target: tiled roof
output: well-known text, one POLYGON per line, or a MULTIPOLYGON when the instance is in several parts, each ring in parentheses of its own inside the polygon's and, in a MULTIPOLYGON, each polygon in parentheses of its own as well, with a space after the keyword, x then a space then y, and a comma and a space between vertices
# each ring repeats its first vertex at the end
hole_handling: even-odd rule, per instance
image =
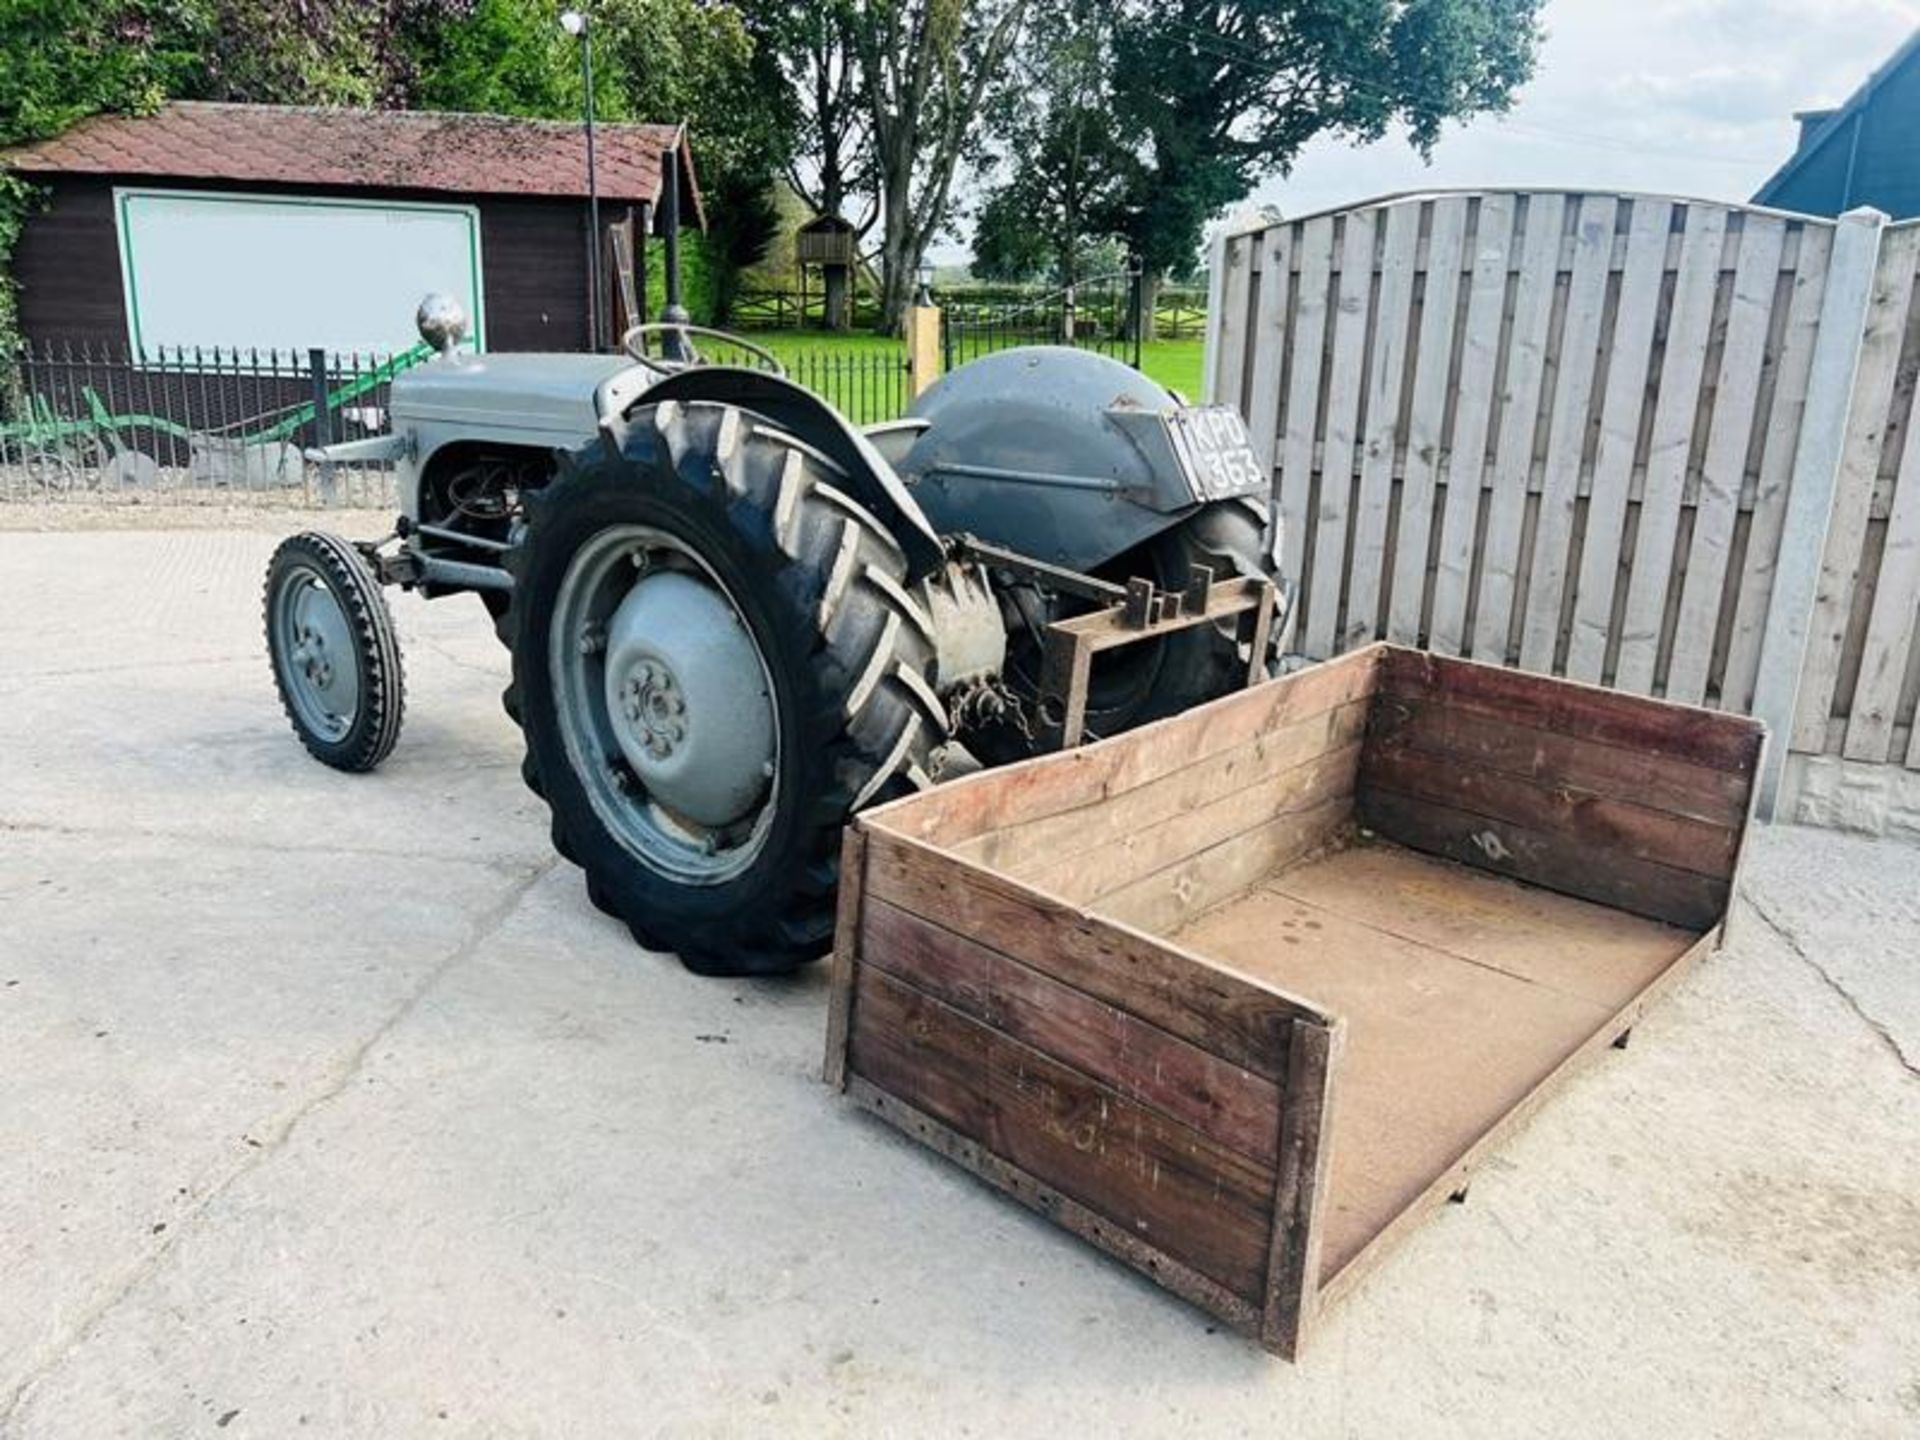
MULTIPOLYGON (((580 124, 471 114, 248 105, 175 101, 149 116, 96 116, 47 141, 0 152, 0 163, 24 173, 74 173, 323 186, 395 188, 474 194, 585 196, 586 192, 585 142, 580 124)), ((618 204, 659 199, 663 151, 679 142, 689 191, 698 202, 680 126, 650 124, 596 125, 596 169, 601 197, 618 204)))

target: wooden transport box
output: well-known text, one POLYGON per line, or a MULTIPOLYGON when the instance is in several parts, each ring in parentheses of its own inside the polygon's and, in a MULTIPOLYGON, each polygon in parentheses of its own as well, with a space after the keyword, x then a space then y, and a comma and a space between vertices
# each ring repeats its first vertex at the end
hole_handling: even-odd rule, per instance
POLYGON ((1472 1167, 1579 1064, 1625 1036, 1640 1011, 1716 943, 1730 895, 1764 737, 1754 721, 1379 645, 1114 739, 979 775, 867 813, 849 832, 835 955, 826 1076, 866 1108, 1281 1354, 1294 1356, 1313 1320, 1426 1211, 1462 1190, 1472 1167))

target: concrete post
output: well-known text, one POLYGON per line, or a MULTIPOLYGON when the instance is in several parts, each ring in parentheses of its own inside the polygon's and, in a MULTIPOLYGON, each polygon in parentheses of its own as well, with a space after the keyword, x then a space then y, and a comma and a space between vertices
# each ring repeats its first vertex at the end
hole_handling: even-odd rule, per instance
POLYGON ((1835 236, 1786 507, 1781 542, 1758 665, 1753 713, 1769 726, 1767 752, 1755 809, 1761 818, 1772 820, 1792 740, 1799 687, 1852 406, 1867 316, 1872 299, 1886 214, 1862 207, 1841 215, 1835 236))
POLYGON ((941 309, 936 305, 916 305, 908 309, 906 325, 907 359, 910 376, 910 392, 915 398, 924 392, 941 374, 941 309))

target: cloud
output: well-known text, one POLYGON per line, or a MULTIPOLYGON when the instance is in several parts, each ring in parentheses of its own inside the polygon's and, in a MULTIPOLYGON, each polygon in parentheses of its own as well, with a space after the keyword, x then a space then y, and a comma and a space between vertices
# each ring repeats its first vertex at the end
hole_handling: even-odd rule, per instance
POLYGON ((1638 72, 1621 76, 1608 83, 1604 90, 1613 103, 1633 111, 1653 110, 1710 121, 1736 124, 1774 120, 1795 108, 1801 77, 1771 65, 1755 64, 1741 66, 1715 65, 1679 73, 1638 72))

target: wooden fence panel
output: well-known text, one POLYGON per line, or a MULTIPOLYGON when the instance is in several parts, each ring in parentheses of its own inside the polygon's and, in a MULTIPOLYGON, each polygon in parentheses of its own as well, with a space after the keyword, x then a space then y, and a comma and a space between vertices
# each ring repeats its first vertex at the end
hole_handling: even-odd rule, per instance
MULTIPOLYGON (((1452 374, 1469 209, 1465 195, 1435 199, 1430 207, 1424 272, 1416 271, 1415 281, 1421 292, 1419 327, 1411 405, 1403 446, 1401 500, 1392 574, 1388 632, 1399 643, 1414 644, 1422 633, 1430 547, 1452 374)), ((1417 202, 1403 202, 1399 208, 1418 208, 1417 202)))
POLYGON ((1481 579, 1471 649, 1477 658, 1504 661, 1520 567, 1523 522, 1526 514, 1542 388, 1548 363, 1548 343, 1560 271, 1559 258, 1569 196, 1537 195, 1528 198, 1507 350, 1507 365, 1486 524, 1480 548, 1481 579))
POLYGON ((1858 588, 1862 575, 1870 576, 1869 521, 1889 429, 1912 306, 1916 261, 1920 254, 1920 224, 1886 231, 1861 347, 1849 425, 1826 536, 1805 663, 1801 673, 1792 739, 1793 749, 1818 754, 1830 749, 1831 721, 1848 715, 1851 686, 1842 679, 1856 674, 1859 651, 1856 622, 1866 617, 1858 588))
POLYGON ((1920 692, 1920 416, 1920 222, 1882 231, 1870 304, 1865 266, 1850 261, 1845 303, 1833 304, 1834 221, 1665 197, 1544 191, 1414 194, 1274 225, 1222 246, 1224 306, 1244 312, 1213 321, 1229 349, 1214 364, 1214 397, 1244 402, 1257 451, 1272 463, 1288 576, 1304 585, 1299 649, 1320 659, 1380 638, 1743 713, 1755 704, 1767 642, 1787 608, 1809 634, 1791 743, 1798 750, 1920 766, 1914 715, 1920 692), (1823 482, 1793 506, 1803 415, 1818 384, 1824 413, 1848 415, 1830 508, 1823 482), (1783 552, 1810 544, 1821 559, 1817 594, 1781 599, 1773 582, 1783 552), (1810 503, 1826 528, 1809 540, 1801 522, 1810 503), (1816 368, 1816 352, 1847 358, 1848 369, 1816 368), (1846 332, 1820 352, 1822 322, 1846 332))
POLYGON ((1456 387, 1456 415, 1445 477, 1446 499, 1440 520, 1439 547, 1427 644, 1442 655, 1461 655, 1466 648, 1466 627, 1480 497, 1486 470, 1486 448, 1497 371, 1500 363, 1499 343, 1508 302, 1509 263, 1515 196, 1489 193, 1481 197, 1474 242, 1470 296, 1456 387))
POLYGON ((1371 639, 1375 631, 1383 583, 1389 573, 1386 552, 1393 494, 1393 478, 1398 452, 1401 403, 1413 314, 1413 286, 1421 216, 1419 206, 1403 205, 1387 209, 1383 229, 1360 489, 1341 643, 1342 650, 1371 639))
POLYGON ((1376 211, 1357 211, 1345 217, 1337 279, 1322 448, 1324 453, 1311 563, 1304 578, 1310 586, 1303 613, 1307 650, 1316 655, 1332 654, 1350 522, 1351 496, 1364 389, 1364 368, 1375 253, 1376 211))
POLYGON ((1730 302, 1705 455, 1699 474, 1691 547, 1685 566, 1665 693, 1669 699, 1697 705, 1705 699, 1709 666, 1754 431, 1754 419, 1777 292, 1786 226, 1776 217, 1748 216, 1745 221, 1730 302))
POLYGON ((1764 448, 1756 483, 1722 685, 1722 704, 1735 711, 1750 712, 1754 701, 1760 656, 1773 596, 1773 577, 1780 546, 1795 455, 1795 444, 1806 404, 1832 254, 1833 231, 1810 225, 1800 233, 1797 261, 1788 280, 1790 294, 1774 364, 1773 389, 1768 403, 1764 448))
POLYGON ((1920 384, 1920 226, 1919 222, 1891 228, 1883 243, 1847 450, 1830 528, 1814 622, 1816 643, 1803 676, 1796 749, 1836 751, 1849 759, 1920 766, 1920 724, 1916 724, 1916 625, 1920 623, 1920 415, 1916 414, 1916 391, 1920 384))
MULTIPOLYGON (((1589 196, 1580 202, 1564 326, 1557 355, 1558 380, 1549 421, 1549 440, 1535 537, 1520 662, 1524 669, 1550 672, 1561 649, 1563 603, 1566 595, 1582 465, 1595 395, 1594 380, 1598 370, 1619 204, 1613 197, 1589 196)), ((1656 241, 1664 246, 1664 213, 1656 241)))
POLYGON ((1673 225, 1673 205, 1661 200, 1641 199, 1634 202, 1610 347, 1604 408, 1588 485, 1589 503, 1564 674, 1594 684, 1601 680, 1612 630, 1622 542, 1625 535, 1654 338, 1665 304, 1663 289, 1673 225))

